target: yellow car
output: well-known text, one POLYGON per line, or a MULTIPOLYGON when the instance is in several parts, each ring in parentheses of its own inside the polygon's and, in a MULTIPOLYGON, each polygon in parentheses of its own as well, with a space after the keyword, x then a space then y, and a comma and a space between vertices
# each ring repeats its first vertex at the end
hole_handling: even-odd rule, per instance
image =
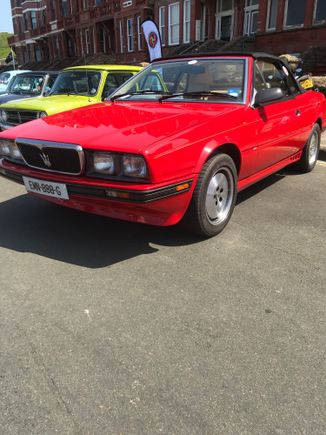
POLYGON ((62 71, 57 78, 48 96, 41 99, 37 98, 31 98, 17 101, 13 101, 0 105, 0 129, 5 130, 26 122, 49 115, 100 102, 109 97, 109 95, 127 80, 140 71, 142 68, 137 66, 115 65, 87 65, 68 68, 62 71))

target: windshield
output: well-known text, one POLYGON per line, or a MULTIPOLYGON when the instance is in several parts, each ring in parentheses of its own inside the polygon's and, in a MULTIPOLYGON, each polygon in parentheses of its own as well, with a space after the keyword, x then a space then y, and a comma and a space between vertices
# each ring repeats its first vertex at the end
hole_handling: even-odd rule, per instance
POLYGON ((61 73, 58 77, 54 84, 50 95, 67 94, 73 94, 87 96, 95 96, 97 93, 101 77, 101 72, 95 71, 86 70, 80 71, 69 71, 61 73))
POLYGON ((218 59, 208 58, 210 59, 174 60, 154 63, 142 71, 111 95, 111 99, 120 101, 141 100, 159 100, 186 101, 232 102, 244 102, 244 91, 245 59, 239 59, 224 58, 218 59))
POLYGON ((40 95, 43 89, 44 77, 39 75, 35 76, 27 76, 17 75, 13 81, 10 87, 10 93, 17 94, 27 94, 40 95))

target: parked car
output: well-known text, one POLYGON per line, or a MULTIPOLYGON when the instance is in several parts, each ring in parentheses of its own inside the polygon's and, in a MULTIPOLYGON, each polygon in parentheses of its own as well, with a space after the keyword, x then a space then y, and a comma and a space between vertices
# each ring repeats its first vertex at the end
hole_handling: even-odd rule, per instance
POLYGON ((41 98, 31 98, 27 100, 15 101, 9 102, 1 105, 0 118, 0 129, 5 130, 26 122, 49 115, 99 102, 106 98, 123 83, 143 68, 136 66, 114 65, 88 65, 68 68, 60 73, 48 96, 41 98))
POLYGON ((64 206, 109 217, 161 226, 173 225, 182 220, 194 232, 206 237, 214 236, 226 226, 233 212, 238 192, 267 176, 295 162, 299 171, 310 172, 316 164, 320 143, 320 134, 325 125, 326 99, 320 92, 301 90, 292 74, 280 59, 266 54, 223 54, 218 56, 178 58, 155 61, 117 90, 111 97, 111 101, 44 118, 0 134, 2 159, 0 163, 0 173, 6 178, 24 184, 29 193, 64 206))
POLYGON ((18 74, 23 73, 30 71, 31 70, 14 70, 10 71, 7 71, 0 73, 0 94, 6 93, 7 92, 12 79, 14 77, 18 74))
POLYGON ((12 79, 7 93, 0 95, 0 105, 10 101, 23 99, 35 97, 43 97, 47 95, 50 91, 59 72, 53 71, 34 71, 32 72, 22 73, 17 75, 12 79))

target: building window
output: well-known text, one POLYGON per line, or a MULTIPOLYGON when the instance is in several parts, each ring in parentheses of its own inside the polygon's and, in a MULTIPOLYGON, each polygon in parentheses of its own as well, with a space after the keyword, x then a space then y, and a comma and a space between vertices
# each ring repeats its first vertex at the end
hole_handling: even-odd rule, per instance
POLYGON ((46 24, 47 20, 47 14, 46 9, 43 9, 41 13, 41 25, 44 26, 46 24))
POLYGON ((190 0, 184 0, 184 15, 183 20, 184 18, 183 29, 183 35, 184 43, 189 43, 190 41, 190 15, 191 11, 190 6, 190 0))
POLYGON ((17 34, 21 33, 20 30, 20 23, 18 18, 14 18, 13 22, 14 24, 14 30, 15 34, 17 34))
POLYGON ((42 60, 41 55, 41 51, 39 45, 35 44, 34 49, 34 57, 36 62, 40 62, 42 60))
POLYGON ((269 0, 268 5, 267 25, 267 27, 266 25, 267 30, 274 30, 276 29, 277 19, 278 4, 278 0, 269 0))
POLYGON ((315 5, 315 11, 314 22, 317 23, 324 23, 326 20, 326 4, 325 0, 316 0, 315 5))
POLYGON ((120 45, 120 53, 123 53, 123 37, 124 39, 123 30, 123 24, 121 20, 120 19, 119 25, 119 29, 120 45))
POLYGON ((137 16, 137 43, 139 52, 141 49, 142 51, 142 38, 141 21, 141 16, 137 16))
POLYGON ((219 0, 218 3, 218 11, 221 12, 228 11, 232 9, 233 9, 233 0, 219 0))
POLYGON ((305 8, 306 4, 306 0, 287 0, 286 4, 285 15, 285 27, 302 27, 304 24, 305 8))
POLYGON ((62 15, 63 17, 67 17, 69 14, 69 0, 61 0, 61 7, 62 15))
POLYGON ((130 52, 134 51, 134 43, 133 26, 133 19, 127 19, 127 36, 128 48, 128 52, 130 52))
POLYGON ((169 7, 169 45, 175 45, 179 44, 180 19, 179 1, 178 3, 170 4, 169 7))
POLYGON ((32 29, 38 28, 37 27, 37 20, 36 11, 31 11, 31 23, 32 29))
POLYGON ((164 6, 159 8, 159 29, 161 38, 162 46, 166 45, 165 44, 165 8, 164 6))
POLYGON ((54 21, 56 20, 56 0, 51 0, 50 6, 51 20, 54 21))
POLYGON ((85 38, 86 50, 86 54, 90 54, 90 38, 89 29, 85 29, 85 38))
POLYGON ((24 21, 23 16, 20 16, 19 19, 19 33, 22 33, 24 30, 24 21))

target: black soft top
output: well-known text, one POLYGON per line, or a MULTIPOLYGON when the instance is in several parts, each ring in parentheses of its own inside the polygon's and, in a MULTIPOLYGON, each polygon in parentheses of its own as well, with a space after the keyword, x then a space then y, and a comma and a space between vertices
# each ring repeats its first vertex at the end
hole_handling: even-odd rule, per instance
POLYGON ((178 56, 162 58, 153 60, 152 63, 159 61, 170 60, 174 60, 198 58, 206 58, 227 57, 251 57, 255 59, 263 59, 267 60, 268 59, 272 60, 282 62, 282 60, 276 56, 267 53, 261 52, 219 52, 215 54, 213 53, 187 54, 178 56))

